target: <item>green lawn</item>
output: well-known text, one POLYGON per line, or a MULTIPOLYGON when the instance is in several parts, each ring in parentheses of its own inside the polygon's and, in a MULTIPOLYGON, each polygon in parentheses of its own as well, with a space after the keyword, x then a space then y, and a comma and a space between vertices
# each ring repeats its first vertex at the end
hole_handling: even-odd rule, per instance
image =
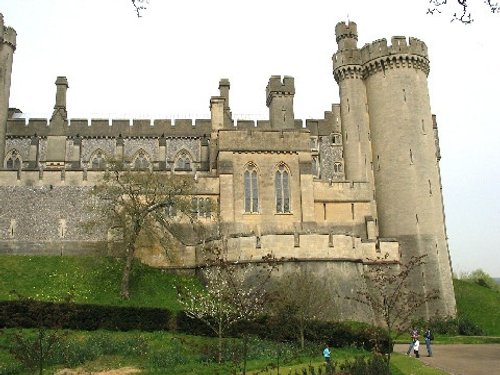
POLYGON ((71 293, 73 303, 83 303, 153 307, 166 307, 175 311, 180 309, 176 296, 174 285, 178 282, 182 282, 186 277, 173 275, 154 268, 148 267, 136 261, 131 276, 131 300, 120 299, 121 261, 113 258, 106 257, 36 256, 37 257, 0 255, 0 300, 11 300, 17 298, 10 292, 14 290, 23 297, 30 297, 38 300, 55 302, 62 301, 71 293))
POLYGON ((394 375, 444 375, 449 374, 438 369, 435 369, 427 365, 415 358, 410 357, 395 353, 391 357, 391 373, 394 375))
POLYGON ((500 292, 488 288, 469 281, 459 280, 454 280, 454 284, 457 304, 458 315, 464 317, 468 318, 480 326, 484 330, 487 335, 500 336, 500 292))

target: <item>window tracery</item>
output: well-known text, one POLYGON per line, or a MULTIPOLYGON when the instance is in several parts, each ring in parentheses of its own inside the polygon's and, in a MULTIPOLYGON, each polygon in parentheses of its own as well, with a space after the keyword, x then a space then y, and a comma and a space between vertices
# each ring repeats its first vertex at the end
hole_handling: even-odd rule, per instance
POLYGON ((281 164, 275 174, 275 184, 276 206, 276 213, 290 213, 290 201, 289 178, 289 173, 285 166, 286 165, 281 164))
POLYGON ((6 169, 14 170, 18 170, 21 169, 22 163, 22 161, 20 155, 17 150, 12 150, 6 159, 5 164, 6 169))
POLYGON ((259 212, 258 177, 257 169, 255 165, 249 164, 246 168, 244 175, 244 208, 246 213, 255 213, 259 212))

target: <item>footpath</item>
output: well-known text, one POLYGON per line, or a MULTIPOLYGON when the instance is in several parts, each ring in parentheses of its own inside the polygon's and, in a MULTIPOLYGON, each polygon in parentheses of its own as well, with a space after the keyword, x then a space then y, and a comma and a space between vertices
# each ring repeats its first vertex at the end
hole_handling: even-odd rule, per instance
MULTIPOLYGON (((433 357, 427 357, 427 353, 425 348, 425 344, 421 344, 420 349, 420 356, 419 360, 427 364, 432 367, 440 369, 452 375, 489 375, 500 374, 500 344, 468 344, 432 345, 433 357)), ((396 344, 393 352, 405 354, 408 348, 408 344, 396 344)))

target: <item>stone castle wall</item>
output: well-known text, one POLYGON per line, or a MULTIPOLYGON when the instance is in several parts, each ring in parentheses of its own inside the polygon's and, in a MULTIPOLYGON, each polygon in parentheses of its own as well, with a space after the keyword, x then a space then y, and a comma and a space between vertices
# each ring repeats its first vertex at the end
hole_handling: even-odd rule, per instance
MULTIPOLYGON (((0 18, 0 87, 4 87, 0 110, 0 252, 37 254, 98 253, 112 254, 121 244, 108 235, 106 227, 88 234, 83 224, 92 217, 85 204, 88 189, 100 182, 108 159, 122 161, 128 170, 148 169, 161 173, 191 174, 195 180, 194 207, 207 199, 217 202, 220 209, 220 231, 227 240, 230 258, 257 263, 262 255, 269 253, 289 260, 281 267, 284 273, 308 268, 325 277, 326 282, 345 296, 363 285, 363 272, 373 259, 388 253, 388 267, 413 256, 426 255, 427 264, 415 272, 414 291, 439 289, 441 299, 424 307, 426 317, 437 309, 443 315, 455 315, 455 303, 444 217, 439 167, 440 157, 436 122, 431 111, 427 85, 429 62, 426 44, 416 38, 392 37, 390 46, 384 38, 358 48, 357 26, 354 22, 336 24, 337 50, 333 57, 333 75, 339 86, 340 100, 319 119, 295 120, 293 105, 295 90, 293 77, 271 76, 266 91, 269 121, 232 120, 229 102, 229 79, 219 81, 219 95, 210 99, 211 119, 72 119, 66 107, 67 77, 57 77, 56 105, 51 119, 24 118, 20 110, 8 108, 10 75, 15 44, 15 32, 5 26, 0 18), (246 204, 255 193, 259 206, 249 210, 246 204), (288 209, 278 208, 286 195, 288 209), (249 170, 255 180, 250 183, 249 170)), ((145 262, 159 267, 193 269, 201 265, 202 249, 197 243, 178 243, 168 252, 159 245, 140 241, 138 253, 145 262)), ((348 317, 357 317, 358 306, 349 306, 338 312, 348 317)), ((210 231, 214 226, 214 218, 200 215, 200 222, 210 231)), ((362 310, 360 317, 366 319, 369 314, 362 310)))

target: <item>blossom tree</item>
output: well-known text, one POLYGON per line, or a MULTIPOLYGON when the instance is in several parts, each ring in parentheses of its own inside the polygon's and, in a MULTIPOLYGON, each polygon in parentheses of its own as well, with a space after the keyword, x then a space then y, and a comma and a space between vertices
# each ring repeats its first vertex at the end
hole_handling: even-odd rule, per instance
POLYGON ((405 263, 397 265, 397 267, 389 267, 386 261, 387 253, 385 258, 380 258, 371 261, 372 264, 367 267, 363 276, 366 282, 367 288, 356 291, 355 295, 347 298, 368 306, 372 309, 376 320, 380 320, 384 325, 390 340, 390 348, 387 359, 389 363, 390 359, 390 354, 393 344, 393 334, 397 332, 401 333, 409 328, 409 323, 413 314, 422 306, 428 302, 439 298, 439 291, 435 289, 422 292, 418 292, 410 287, 411 278, 414 271, 418 269, 425 264, 424 258, 428 255, 413 256, 405 263))
MULTIPOLYGON (((188 316, 200 320, 218 336, 218 361, 222 362, 222 340, 228 329, 236 323, 242 321, 252 321, 263 314, 267 293, 266 285, 271 277, 271 273, 277 268, 279 261, 269 255, 263 257, 259 263, 244 263, 228 260, 225 251, 217 245, 208 249, 205 264, 202 269, 203 275, 204 287, 202 288, 194 284, 181 285, 177 287, 179 301, 188 316)), ((246 346, 247 340, 244 340, 245 347, 244 352, 244 369, 246 366, 246 346)))

